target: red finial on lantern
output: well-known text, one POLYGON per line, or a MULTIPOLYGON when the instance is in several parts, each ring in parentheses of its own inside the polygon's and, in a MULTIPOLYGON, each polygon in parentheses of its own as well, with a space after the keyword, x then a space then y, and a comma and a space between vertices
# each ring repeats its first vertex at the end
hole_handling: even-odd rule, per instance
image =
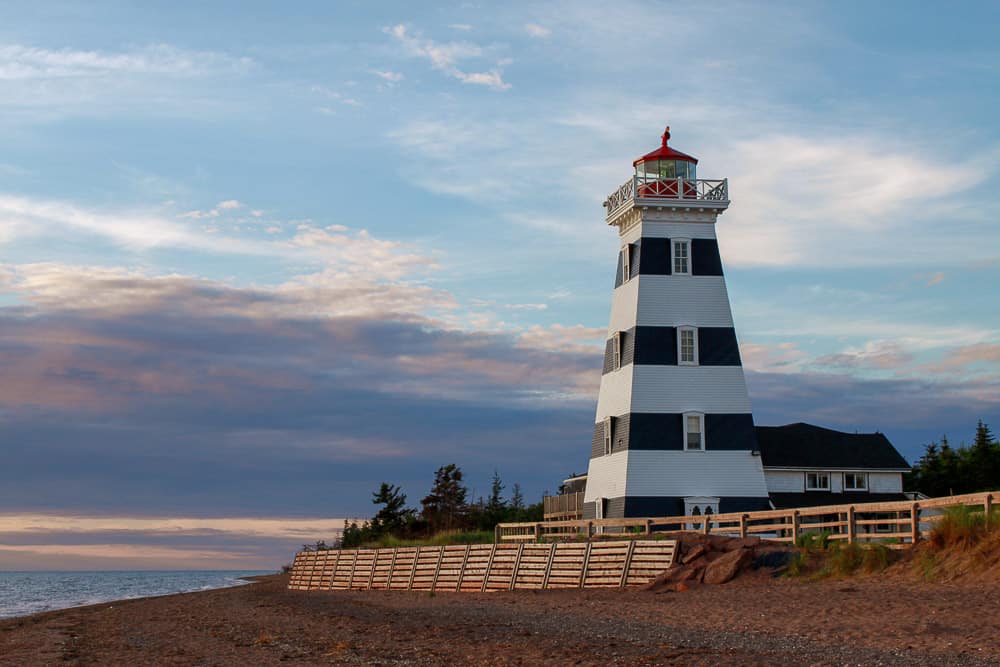
POLYGON ((666 126, 665 130, 662 136, 662 146, 666 147, 669 140, 671 136, 670 133, 670 127, 666 126))

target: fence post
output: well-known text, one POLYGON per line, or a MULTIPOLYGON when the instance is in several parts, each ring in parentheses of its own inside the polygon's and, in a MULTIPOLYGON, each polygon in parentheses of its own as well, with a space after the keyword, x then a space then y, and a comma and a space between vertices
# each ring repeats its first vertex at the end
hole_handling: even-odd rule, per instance
POLYGON ((741 540, 747 538, 748 514, 742 514, 740 517, 739 527, 741 540))
POLYGON ((542 523, 536 523, 534 527, 534 541, 537 543, 541 541, 542 531, 542 523))
POLYGON ((920 532, 919 513, 920 515, 919 503, 915 502, 911 504, 911 542, 915 545, 920 539, 920 532))
POLYGON ((703 515, 703 534, 708 535, 710 534, 711 521, 710 518, 711 515, 705 514, 707 515, 703 515))
POLYGON ((592 538, 593 532, 593 521, 587 521, 586 526, 586 537, 589 542, 592 538))
POLYGON ((800 529, 800 514, 798 510, 792 511, 792 545, 796 544, 799 535, 800 529))
POLYGON ((645 524, 645 529, 644 533, 646 536, 650 536, 652 532, 652 527, 653 523, 652 519, 646 519, 645 524))
POLYGON ((993 497, 992 493, 988 493, 985 498, 984 504, 986 528, 989 529, 991 522, 991 514, 993 507, 993 497))
POLYGON ((494 532, 494 544, 496 544, 500 543, 501 529, 499 524, 498 523, 495 527, 494 532))
POLYGON ((854 544, 856 539, 855 505, 850 505, 848 508, 847 517, 848 539, 848 544, 854 544))

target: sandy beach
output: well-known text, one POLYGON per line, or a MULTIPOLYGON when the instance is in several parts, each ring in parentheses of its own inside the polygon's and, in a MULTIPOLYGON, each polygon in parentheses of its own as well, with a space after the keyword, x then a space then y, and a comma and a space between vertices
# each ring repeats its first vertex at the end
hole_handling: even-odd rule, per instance
POLYGON ((275 665, 279 664, 368 665, 776 665, 1000 665, 1000 588, 989 586, 866 580, 807 582, 749 577, 728 585, 665 593, 638 591, 566 591, 472 594, 397 592, 293 592, 285 589, 286 577, 274 575, 242 587, 102 604, 0 621, 0 665, 275 665))

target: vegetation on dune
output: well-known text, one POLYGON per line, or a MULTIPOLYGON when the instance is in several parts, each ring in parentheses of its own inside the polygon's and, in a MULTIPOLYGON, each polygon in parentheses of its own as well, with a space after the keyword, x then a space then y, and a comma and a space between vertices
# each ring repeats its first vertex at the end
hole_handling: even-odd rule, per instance
POLYGON ((421 501, 421 510, 407 507, 407 498, 400 487, 384 482, 373 494, 373 503, 380 508, 369 522, 347 522, 340 543, 323 548, 370 546, 374 547, 446 545, 493 542, 493 527, 500 522, 537 521, 542 520, 542 503, 526 506, 519 485, 513 484, 511 497, 508 501, 503 495, 505 487, 498 473, 494 473, 489 496, 469 503, 461 469, 453 463, 438 468, 429 493, 421 501))
POLYGON ((936 522, 926 543, 921 545, 915 558, 915 569, 925 580, 933 581, 954 579, 971 574, 992 579, 1000 577, 1000 510, 996 509, 987 514, 981 508, 955 507, 945 511, 941 519, 936 522))

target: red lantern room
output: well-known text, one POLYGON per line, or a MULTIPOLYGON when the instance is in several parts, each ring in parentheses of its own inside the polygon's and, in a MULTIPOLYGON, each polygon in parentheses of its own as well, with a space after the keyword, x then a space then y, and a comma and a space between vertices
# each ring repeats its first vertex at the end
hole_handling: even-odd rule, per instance
POLYGON ((634 161, 638 197, 695 198, 697 190, 695 182, 697 178, 696 172, 698 159, 669 147, 670 129, 668 126, 662 136, 662 146, 634 161))

